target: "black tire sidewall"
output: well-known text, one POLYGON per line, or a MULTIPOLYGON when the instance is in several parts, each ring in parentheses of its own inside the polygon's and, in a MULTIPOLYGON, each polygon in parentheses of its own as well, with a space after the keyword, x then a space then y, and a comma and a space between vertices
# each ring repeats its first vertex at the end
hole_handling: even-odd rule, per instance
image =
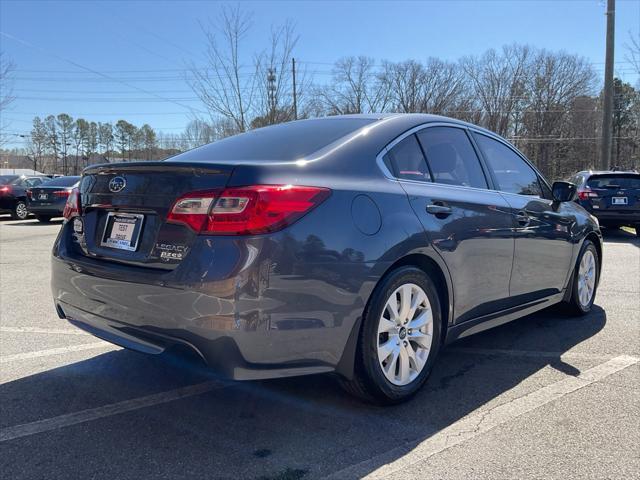
POLYGON ((600 277, 600 261, 597 250, 594 244, 589 240, 585 240, 582 247, 575 266, 573 285, 572 299, 573 307, 585 314, 591 311, 596 295, 600 277), (584 255, 587 250, 590 250, 594 256, 596 263, 596 281, 593 293, 589 303, 586 307, 580 303, 578 290, 579 272, 580 264, 584 255))
POLYGON ((432 369, 436 359, 440 345, 441 329, 441 312, 440 303, 436 287, 429 277, 420 269, 413 267, 401 267, 391 273, 383 279, 374 292, 366 310, 360 344, 361 367, 364 371, 364 379, 373 395, 379 400, 389 403, 396 403, 406 400, 417 392, 427 379, 432 369), (377 353, 378 331, 378 322, 389 296, 400 286, 407 283, 413 283, 421 287, 426 293, 432 308, 433 322, 433 334, 432 347, 426 364, 419 376, 411 383, 404 386, 397 386, 387 380, 378 361, 377 353))

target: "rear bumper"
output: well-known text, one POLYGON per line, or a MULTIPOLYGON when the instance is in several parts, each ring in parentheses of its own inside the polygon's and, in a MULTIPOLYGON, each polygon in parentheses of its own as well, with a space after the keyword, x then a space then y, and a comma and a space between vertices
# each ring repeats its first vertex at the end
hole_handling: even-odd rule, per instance
POLYGON ((31 213, 37 215, 45 215, 62 216, 64 207, 64 204, 61 208, 59 205, 41 206, 32 204, 27 204, 27 210, 31 213))
MULTIPOLYGON (((69 249, 70 236, 69 225, 64 225, 54 247, 52 263, 52 292, 59 314, 78 327, 117 345, 151 354, 160 353, 176 345, 186 346, 196 352, 212 368, 227 377, 238 380, 273 378, 339 370, 343 352, 352 331, 362 313, 367 296, 374 283, 350 276, 350 286, 336 287, 336 272, 324 265, 299 265, 297 274, 276 270, 283 263, 279 256, 286 247, 278 238, 242 239, 216 239, 215 247, 204 237, 193 248, 189 256, 197 255, 199 268, 177 269, 168 272, 126 266, 75 255, 69 249), (221 261, 220 256, 238 258, 237 262, 221 261), (217 269, 213 275, 213 264, 217 269)), ((346 275, 351 266, 336 262, 336 266, 346 275)))
POLYGON ((599 211, 598 209, 590 209, 589 212, 598 219, 599 223, 606 226, 607 224, 612 225, 626 226, 624 225, 632 226, 640 224, 640 211, 618 212, 599 211))

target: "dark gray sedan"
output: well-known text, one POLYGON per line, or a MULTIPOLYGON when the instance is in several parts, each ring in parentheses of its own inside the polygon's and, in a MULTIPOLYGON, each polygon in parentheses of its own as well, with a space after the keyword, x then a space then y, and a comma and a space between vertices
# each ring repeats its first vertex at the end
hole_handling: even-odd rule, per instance
POLYGON ((376 402, 391 403, 407 399, 421 387, 431 371, 439 350, 449 342, 562 302, 575 314, 586 314, 593 306, 602 260, 602 241, 597 221, 574 201, 575 185, 560 181, 551 186, 526 158, 505 140, 479 127, 439 116, 413 114, 341 116, 298 121, 255 130, 210 144, 159 162, 108 164, 86 168, 78 191, 68 198, 64 223, 53 250, 52 287, 58 315, 96 336, 131 349, 156 354, 178 345, 195 351, 212 368, 240 381, 336 371, 349 391, 376 402))

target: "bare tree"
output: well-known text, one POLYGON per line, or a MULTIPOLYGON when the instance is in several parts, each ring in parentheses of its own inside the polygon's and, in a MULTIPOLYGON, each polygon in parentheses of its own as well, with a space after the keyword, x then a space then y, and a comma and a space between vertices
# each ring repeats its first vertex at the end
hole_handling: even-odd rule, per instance
POLYGON ((291 65, 294 48, 298 40, 293 23, 287 20, 284 25, 277 27, 272 27, 269 49, 257 55, 255 61, 258 80, 257 84, 258 92, 257 101, 258 115, 252 122, 252 127, 268 125, 279 123, 293 119, 293 95, 291 65))
POLYGON ((203 28, 206 38, 207 45, 206 49, 207 67, 203 69, 192 64, 189 82, 191 87, 208 109, 212 118, 219 116, 231 120, 237 132, 243 132, 247 130, 252 112, 255 108, 257 81, 257 76, 254 67, 249 75, 244 74, 242 70, 240 47, 250 28, 252 22, 251 15, 241 11, 239 7, 231 8, 223 7, 221 16, 218 22, 203 28))
POLYGON ((629 42, 626 46, 627 52, 626 59, 632 64, 634 69, 635 69, 636 73, 640 74, 640 32, 634 36, 630 31, 629 36, 629 42))
POLYGON ((33 171, 39 171, 39 169, 44 167, 43 162, 47 147, 47 133, 45 125, 39 117, 35 117, 33 121, 33 127, 30 133, 27 146, 27 152, 33 163, 33 171))
POLYGON ((470 88, 469 93, 477 100, 477 108, 482 112, 481 119, 483 125, 501 135, 508 135, 510 127, 525 93, 524 86, 530 53, 529 46, 504 46, 500 54, 492 49, 480 57, 469 57, 462 59, 461 64, 468 79, 470 88))
POLYGON ((591 65, 585 58, 561 52, 556 53, 545 50, 539 50, 533 57, 530 70, 526 78, 526 90, 528 94, 528 99, 523 123, 526 131, 526 136, 533 139, 533 143, 526 148, 540 168, 552 178, 555 178, 559 159, 552 157, 553 146, 551 142, 541 140, 560 135, 562 125, 572 104, 577 97, 593 94, 596 76, 591 65))
POLYGON ((336 61, 332 74, 332 80, 329 85, 321 87, 317 90, 318 100, 323 104, 325 112, 331 115, 340 114, 371 113, 385 110, 388 100, 388 83, 375 72, 375 59, 365 56, 346 57, 336 61))

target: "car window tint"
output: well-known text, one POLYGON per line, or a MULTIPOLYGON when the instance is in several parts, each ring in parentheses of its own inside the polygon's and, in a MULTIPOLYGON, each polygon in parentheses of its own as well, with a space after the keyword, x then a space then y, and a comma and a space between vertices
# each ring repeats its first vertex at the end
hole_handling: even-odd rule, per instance
POLYGON ((25 185, 31 187, 39 185, 42 183, 42 179, 38 178, 29 178, 24 181, 25 185))
POLYGON ((421 131, 417 134, 426 156, 427 161, 432 173, 434 182, 438 183, 479 188, 487 188, 487 183, 478 158, 469 139, 463 129, 450 127, 430 127, 421 131))
POLYGON ((426 163, 421 149, 414 135, 410 135, 394 146, 384 157, 385 162, 395 177, 401 179, 423 181, 430 181, 430 177, 426 163))
POLYGON ((81 176, 65 176, 43 181, 43 186, 52 187, 56 186, 66 187, 70 187, 76 185, 80 180, 81 176))
POLYGON ((640 189, 640 175, 632 175, 609 174, 605 175, 599 175, 590 177, 587 183, 587 187, 594 189, 604 189, 608 188, 615 189, 640 189))
POLYGON ((301 159, 362 128, 375 122, 377 118, 329 117, 320 119, 310 119, 284 123, 256 129, 240 134, 225 138, 178 155, 170 157, 171 161, 203 162, 267 161, 272 160, 289 161, 301 159))
POLYGON ((510 148, 503 143, 481 134, 474 133, 474 137, 485 156, 488 164, 492 171, 498 183, 497 187, 501 191, 523 195, 533 195, 544 197, 542 193, 537 174, 523 159, 510 148))

